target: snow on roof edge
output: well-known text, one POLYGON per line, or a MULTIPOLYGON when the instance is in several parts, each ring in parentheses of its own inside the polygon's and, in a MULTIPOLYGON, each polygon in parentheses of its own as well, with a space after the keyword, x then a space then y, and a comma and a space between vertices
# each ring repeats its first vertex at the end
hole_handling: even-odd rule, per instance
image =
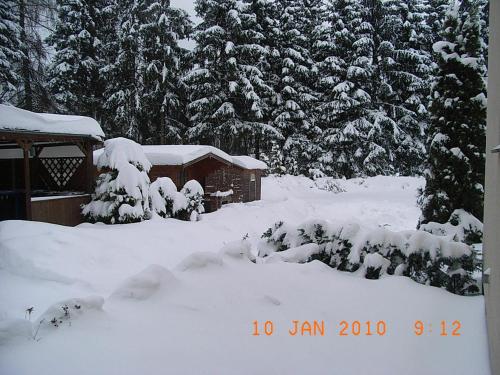
MULTIPOLYGON (((149 161, 154 165, 183 165, 188 164, 201 157, 212 154, 234 165, 244 169, 267 169, 266 163, 249 156, 231 156, 219 149, 213 146, 199 145, 142 145, 142 148, 149 161)), ((102 148, 94 151, 94 165, 97 165, 97 161, 103 150, 102 148)))
POLYGON ((262 161, 249 156, 243 155, 239 156, 234 156, 232 157, 233 161, 233 164, 245 169, 258 169, 263 170, 267 169, 267 165, 266 163, 262 161))
POLYGON ((93 118, 83 116, 65 115, 32 112, 12 106, 0 104, 0 131, 12 131, 57 134, 87 136, 102 140, 105 136, 99 123, 93 118))

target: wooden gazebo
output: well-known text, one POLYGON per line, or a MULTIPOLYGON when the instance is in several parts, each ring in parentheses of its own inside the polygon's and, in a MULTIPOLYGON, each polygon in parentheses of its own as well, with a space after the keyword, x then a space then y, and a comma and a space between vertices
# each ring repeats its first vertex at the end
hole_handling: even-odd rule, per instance
POLYGON ((0 220, 18 219, 42 221, 66 225, 75 225, 81 222, 80 205, 89 201, 94 179, 94 170, 92 160, 94 147, 101 142, 104 135, 100 126, 94 119, 86 117, 34 113, 6 105, 0 105, 0 179, 0 220))

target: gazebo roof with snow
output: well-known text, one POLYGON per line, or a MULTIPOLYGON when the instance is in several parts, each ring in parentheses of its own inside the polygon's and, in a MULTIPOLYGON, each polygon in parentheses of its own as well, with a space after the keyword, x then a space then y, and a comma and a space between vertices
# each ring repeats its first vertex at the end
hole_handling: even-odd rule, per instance
POLYGON ((21 134, 30 133, 40 135, 49 134, 64 137, 72 136, 90 138, 100 141, 104 138, 104 134, 100 126, 97 121, 89 117, 69 115, 64 115, 40 113, 36 113, 10 106, 0 104, 0 133, 17 133, 21 134))

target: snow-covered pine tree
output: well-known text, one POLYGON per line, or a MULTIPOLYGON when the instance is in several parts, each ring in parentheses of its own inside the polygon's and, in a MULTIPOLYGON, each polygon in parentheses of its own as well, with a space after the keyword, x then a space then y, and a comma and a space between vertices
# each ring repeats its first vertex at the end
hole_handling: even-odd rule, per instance
POLYGON ((432 90, 431 119, 428 141, 428 168, 425 173, 426 186, 421 195, 422 214, 420 224, 432 221, 439 223, 445 223, 455 209, 463 209, 481 220, 483 215, 483 196, 486 108, 486 89, 483 79, 485 72, 482 50, 479 7, 476 0, 463 0, 454 4, 448 9, 441 41, 434 43, 434 48, 439 66, 439 71, 432 90))
POLYGON ((367 20, 366 9, 360 0, 338 0, 335 4, 335 13, 333 17, 333 38, 334 52, 326 62, 330 74, 325 76, 323 84, 331 86, 330 94, 323 101, 321 108, 321 117, 332 126, 324 131, 323 146, 325 153, 322 159, 327 174, 336 176, 349 178, 362 175, 369 175, 387 172, 387 151, 377 143, 382 139, 391 135, 382 131, 387 119, 377 109, 372 107, 372 99, 373 51, 374 46, 372 25, 367 20))
POLYGON ((21 60, 22 55, 19 49, 19 34, 20 30, 18 24, 17 16, 15 10, 15 1, 11 0, 0 0, 0 103, 9 102, 13 99, 13 96, 16 92, 20 78, 16 71, 21 60))
POLYGON ((99 74, 99 50, 100 42, 98 36, 98 29, 100 25, 100 12, 95 1, 79 0, 57 0, 57 20, 54 31, 47 40, 56 51, 49 71, 49 85, 61 112, 85 115, 96 118, 100 118, 102 103, 101 84, 99 74))
MULTIPOLYGON (((269 87, 274 88, 278 79, 273 68, 274 64, 279 60, 278 39, 279 33, 278 8, 275 0, 248 0, 250 3, 250 13, 255 15, 255 31, 263 36, 261 44, 266 50, 265 58, 259 59, 259 69, 262 73, 262 79, 269 87)), ((268 133, 264 136, 260 134, 256 134, 255 138, 254 153, 256 158, 260 159, 261 149, 265 154, 269 154, 274 144, 283 138, 278 132, 268 133)), ((262 122, 272 126, 272 105, 273 95, 267 95, 262 98, 264 108, 262 122)))
MULTIPOLYGON (((302 24, 305 20, 307 3, 290 0, 278 0, 280 30, 278 42, 279 59, 273 65, 276 70, 277 81, 275 87, 276 95, 273 102, 273 109, 272 114, 274 127, 284 136, 283 150, 285 167, 290 174, 308 174, 312 162, 316 161, 318 157, 315 140, 322 131, 316 126, 313 112, 314 104, 317 98, 312 90, 312 72, 313 62, 310 56, 309 41, 302 24)), ((311 34, 313 29, 311 25, 311 34)))
POLYGON ((255 16, 249 3, 236 0, 197 0, 196 11, 203 20, 197 27, 194 35, 197 45, 193 52, 194 68, 184 76, 184 81, 191 89, 188 107, 192 126, 188 132, 189 138, 197 142, 213 144, 231 153, 248 153, 256 138, 265 135, 276 136, 276 132, 265 121, 266 102, 264 98, 273 95, 272 88, 265 82, 261 67, 266 65, 261 62, 266 59, 267 51, 261 44, 264 37, 257 29, 255 16))
POLYGON ((98 157, 97 166, 103 173, 98 177, 95 192, 92 196, 92 200, 89 204, 82 206, 82 213, 88 222, 101 222, 113 224, 138 222, 149 218, 149 195, 150 181, 147 173, 151 167, 151 164, 144 154, 141 146, 131 140, 123 138, 106 139, 102 154, 98 157))
POLYGON ((141 96, 141 112, 140 119, 143 143, 163 144, 168 143, 181 143, 185 124, 183 123, 182 92, 181 85, 179 81, 183 66, 181 60, 186 58, 186 51, 179 47, 178 40, 187 37, 192 29, 187 12, 170 6, 170 0, 148 0, 141 3, 138 15, 140 24, 138 35, 141 41, 141 50, 140 79, 144 87, 141 96))
POLYGON ((54 11, 53 0, 16 0, 14 9, 18 16, 17 19, 20 31, 19 34, 19 44, 22 55, 18 73, 21 78, 21 83, 18 87, 18 91, 15 102, 18 107, 37 112, 54 111, 54 106, 47 82, 47 67, 50 56, 47 46, 42 35, 50 31, 51 25, 51 20, 54 11))
POLYGON ((112 58, 102 69, 103 77, 107 83, 105 93, 106 101, 103 106, 110 116, 106 121, 107 134, 111 137, 124 136, 141 142, 141 131, 139 121, 139 116, 141 109, 142 82, 140 82, 140 44, 139 35, 140 25, 138 16, 139 4, 136 0, 125 0, 110 4, 107 14, 111 20, 116 22, 115 27, 114 39, 107 41, 105 51, 110 51, 112 58))
POLYGON ((383 16, 381 29, 383 33, 379 36, 381 40, 378 50, 378 67, 376 76, 377 102, 393 122, 393 128, 388 130, 390 134, 386 147, 390 150, 396 172, 406 175, 413 175, 421 173, 425 153, 424 136, 428 121, 427 106, 432 68, 430 51, 426 49, 430 45, 431 35, 431 29, 427 26, 428 10, 423 0, 392 0, 383 2, 381 6, 383 16))
POLYGON ((446 13, 449 7, 453 0, 427 0, 429 7, 429 16, 427 24, 431 28, 432 32, 432 36, 430 48, 432 48, 432 44, 437 41, 441 40, 441 33, 443 30, 444 22, 446 17, 446 13))

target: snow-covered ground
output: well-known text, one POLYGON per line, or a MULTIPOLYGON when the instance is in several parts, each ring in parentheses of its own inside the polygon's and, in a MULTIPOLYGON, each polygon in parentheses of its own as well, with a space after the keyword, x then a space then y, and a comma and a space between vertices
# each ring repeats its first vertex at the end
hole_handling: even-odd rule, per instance
POLYGON ((279 263, 255 264, 244 258, 219 253, 225 244, 248 236, 254 253, 260 235, 278 219, 297 224, 308 219, 355 221, 366 227, 385 226, 396 231, 415 228, 420 211, 415 204, 416 191, 424 180, 404 177, 378 177, 337 182, 346 191, 338 194, 318 189, 310 179, 286 176, 281 178, 264 178, 262 188, 263 200, 251 203, 227 205, 217 212, 204 215, 200 222, 185 222, 172 219, 156 219, 141 223, 111 226, 83 224, 75 228, 39 223, 14 221, 0 223, 0 374, 225 374, 363 374, 489 374, 483 297, 459 297, 439 289, 420 285, 407 278, 394 276, 376 280, 367 280, 334 270, 319 262, 304 264, 279 263), (290 336, 292 320, 324 322, 324 336, 290 336), (30 317, 34 327, 45 317, 35 340, 28 338, 32 328, 24 318, 26 309, 32 306, 35 310, 30 317), (46 323, 54 316, 63 316, 62 305, 68 305, 71 318, 63 317, 58 328, 46 323), (385 321, 386 333, 381 337, 374 331, 378 321, 385 321), (419 337, 414 332, 415 321, 422 321, 426 330, 419 337), (274 333, 268 337, 264 332, 265 321, 274 322, 274 333), (341 320, 349 323, 348 336, 340 336, 341 320), (355 321, 361 322, 361 334, 355 337, 351 330, 355 321), (451 336, 455 320, 460 322, 459 336, 451 336), (448 336, 441 336, 441 320, 446 322, 448 336), (259 322, 260 336, 253 336, 255 319, 259 322), (367 321, 371 322, 372 336, 365 334, 367 321))

